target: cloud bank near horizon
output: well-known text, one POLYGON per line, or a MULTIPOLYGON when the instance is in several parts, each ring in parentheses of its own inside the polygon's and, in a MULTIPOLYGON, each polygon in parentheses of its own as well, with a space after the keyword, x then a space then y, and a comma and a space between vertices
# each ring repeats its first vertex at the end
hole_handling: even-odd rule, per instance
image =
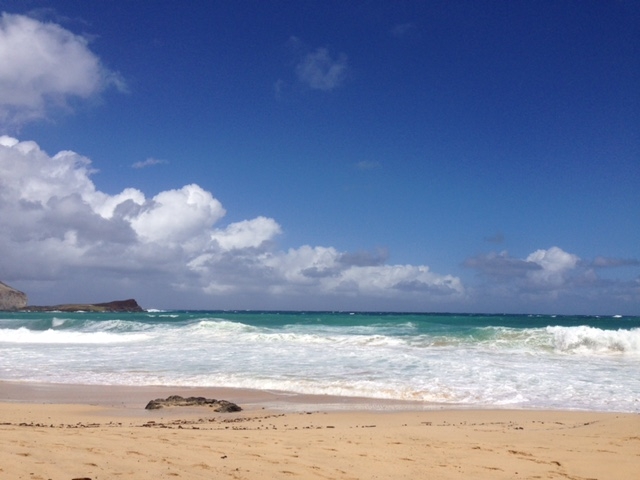
POLYGON ((176 189, 163 191, 148 199, 139 189, 127 188, 113 196, 98 190, 91 179, 91 160, 68 150, 50 156, 33 141, 22 142, 4 135, 0 139, 0 169, 6 173, 0 180, 0 214, 5 222, 0 238, 0 255, 6 259, 3 273, 7 280, 37 281, 44 278, 61 281, 67 276, 86 276, 117 272, 119 278, 153 276, 153 283, 169 285, 176 291, 189 291, 211 296, 242 294, 291 297, 316 295, 325 296, 371 296, 410 300, 414 296, 435 300, 441 297, 462 297, 465 289, 458 277, 433 273, 427 266, 385 265, 380 255, 343 252, 331 247, 305 245, 284 251, 277 248, 277 238, 283 229, 274 219, 262 216, 221 226, 226 212, 220 201, 198 185, 192 184, 176 189))
POLYGON ((198 299, 198 305, 219 304, 221 299, 252 299, 255 305, 299 305, 312 304, 329 308, 333 305, 387 305, 409 310, 473 306, 475 300, 482 296, 533 301, 556 299, 563 295, 575 295, 581 289, 600 288, 632 298, 639 288, 638 282, 608 283, 598 278, 594 269, 634 264, 634 260, 596 258, 591 264, 558 247, 537 250, 522 259, 512 257, 506 252, 486 254, 467 259, 464 266, 480 272, 486 283, 473 287, 466 285, 457 275, 433 273, 427 265, 387 265, 388 252, 342 252, 333 247, 304 245, 286 250, 277 247, 282 228, 275 219, 264 216, 223 224, 226 209, 210 192, 195 184, 160 192, 150 198, 137 188, 129 187, 114 195, 100 191, 91 179, 93 172, 90 159, 71 151, 62 151, 51 157, 34 142, 0 136, 0 215, 4 222, 0 236, 0 255, 3 259, 3 281, 68 283, 78 290, 89 283, 100 284, 100 278, 166 307, 191 307, 178 298, 198 299), (153 286, 153 296, 146 289, 153 286))

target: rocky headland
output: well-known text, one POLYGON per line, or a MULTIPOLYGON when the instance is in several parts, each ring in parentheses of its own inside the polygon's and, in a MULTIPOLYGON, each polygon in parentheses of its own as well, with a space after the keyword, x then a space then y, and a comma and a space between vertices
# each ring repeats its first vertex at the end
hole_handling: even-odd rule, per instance
POLYGON ((87 304, 61 304, 50 306, 34 306, 28 305, 28 299, 26 294, 0 281, 0 311, 22 311, 45 312, 51 311, 74 312, 97 312, 101 313, 108 312, 141 312, 146 311, 140 307, 135 299, 120 300, 103 303, 87 304))
POLYGON ((26 294, 11 287, 7 285, 0 281, 0 310, 19 310, 26 307, 28 298, 26 294))
POLYGON ((146 311, 138 305, 135 299, 126 299, 128 300, 111 301, 111 302, 91 304, 64 304, 49 306, 26 306, 19 310, 26 311, 31 311, 42 312, 51 311, 74 312, 95 312, 99 313, 114 312, 141 312, 146 311))

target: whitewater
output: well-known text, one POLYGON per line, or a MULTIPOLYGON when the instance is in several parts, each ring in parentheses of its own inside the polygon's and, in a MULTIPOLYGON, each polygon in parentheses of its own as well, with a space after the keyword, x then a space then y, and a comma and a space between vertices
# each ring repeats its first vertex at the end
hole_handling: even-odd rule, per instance
POLYGON ((428 407, 529 408, 640 412, 640 317, 619 316, 479 315, 324 312, 150 311, 142 313, 61 313, 0 312, 0 381, 41 383, 138 386, 147 385, 247 388, 301 394, 313 394, 413 401, 428 407))

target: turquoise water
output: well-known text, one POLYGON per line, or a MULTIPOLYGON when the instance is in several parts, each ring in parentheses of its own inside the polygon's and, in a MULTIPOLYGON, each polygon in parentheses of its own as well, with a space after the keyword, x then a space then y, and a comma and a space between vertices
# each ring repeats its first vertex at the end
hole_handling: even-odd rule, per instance
POLYGON ((167 385, 240 387, 306 393, 419 401, 428 404, 486 407, 559 408, 613 411, 640 411, 640 317, 415 314, 327 312, 153 311, 142 313, 111 314, 63 313, 0 313, 0 380, 119 385, 167 385))

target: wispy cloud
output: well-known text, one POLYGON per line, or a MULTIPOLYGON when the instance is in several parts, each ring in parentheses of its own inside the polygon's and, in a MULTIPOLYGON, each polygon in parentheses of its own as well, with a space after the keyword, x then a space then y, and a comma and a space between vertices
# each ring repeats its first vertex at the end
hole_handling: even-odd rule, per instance
POLYGON ((409 22, 405 23, 401 23, 393 25, 390 30, 391 35, 397 38, 401 38, 409 36, 415 35, 417 31, 416 24, 409 22))
POLYGON ((364 161, 357 162, 355 165, 356 169, 363 171, 379 169, 382 166, 380 162, 376 161, 368 161, 364 160, 364 161))
POLYGON ((636 259, 628 259, 614 258, 598 256, 592 261, 592 266, 596 268, 610 268, 623 267, 636 266, 640 265, 640 260, 636 259))
POLYGON ((140 169, 152 166, 163 164, 168 164, 169 162, 165 160, 155 159, 157 158, 150 157, 143 161, 139 161, 132 164, 131 167, 135 169, 140 169))
POLYGON ((485 241, 490 243, 499 244, 500 244, 504 243, 505 239, 504 234, 500 232, 498 232, 493 235, 484 238, 485 241))
POLYGON ((286 83, 283 79, 279 79, 275 82, 274 83, 273 87, 274 93, 276 98, 279 99, 281 98, 284 91, 286 87, 286 83))
POLYGON ((299 81, 311 88, 324 91, 330 91, 342 86, 348 77, 349 69, 347 56, 343 53, 338 54, 336 57, 332 57, 327 48, 318 48, 313 52, 306 54, 296 66, 295 71, 299 81))

